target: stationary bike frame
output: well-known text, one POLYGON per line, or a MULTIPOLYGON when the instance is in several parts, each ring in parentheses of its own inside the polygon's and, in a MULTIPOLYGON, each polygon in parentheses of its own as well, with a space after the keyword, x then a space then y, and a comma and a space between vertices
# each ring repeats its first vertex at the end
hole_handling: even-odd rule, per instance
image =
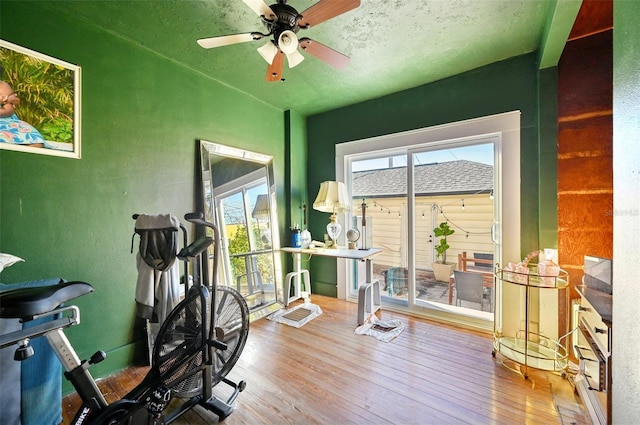
MULTIPOLYGON (((161 373, 157 365, 152 365, 151 369, 142 382, 121 400, 108 404, 89 371, 89 367, 105 359, 106 354, 99 350, 89 359, 82 362, 64 333, 65 328, 80 324, 80 312, 77 306, 55 307, 60 304, 83 295, 94 290, 90 285, 82 282, 72 282, 46 287, 26 289, 36 301, 53 304, 42 313, 19 317, 24 321, 54 316, 54 320, 29 328, 23 329, 0 336, 0 348, 18 344, 18 351, 30 349, 28 340, 45 336, 65 370, 65 376, 72 384, 81 398, 83 403, 71 424, 75 425, 88 424, 151 424, 156 425, 169 424, 196 405, 200 405, 216 414, 221 422, 233 412, 232 404, 246 385, 243 380, 237 384, 223 377, 221 381, 232 387, 234 391, 225 402, 213 395, 213 363, 215 350, 225 350, 227 345, 215 338, 215 301, 219 240, 218 229, 211 223, 204 221, 198 212, 184 216, 189 222, 211 228, 215 238, 201 238, 183 249, 177 256, 182 259, 195 258, 199 276, 194 285, 188 289, 185 298, 170 314, 165 323, 169 321, 172 314, 189 303, 200 301, 200 323, 204 325, 208 322, 210 326, 201 326, 201 344, 190 352, 172 368, 161 373), (171 399, 171 390, 165 386, 165 377, 201 353, 203 358, 201 364, 180 377, 180 381, 198 373, 202 373, 202 390, 166 416, 162 413, 171 399), (213 257, 213 287, 211 292, 201 281, 206 275, 206 262, 207 248, 214 242, 216 252, 213 257)), ((4 295, 12 294, 16 300, 24 293, 24 288, 0 293, 0 301, 4 295)), ((16 312, 6 313, 3 305, 1 317, 16 317, 16 312)))

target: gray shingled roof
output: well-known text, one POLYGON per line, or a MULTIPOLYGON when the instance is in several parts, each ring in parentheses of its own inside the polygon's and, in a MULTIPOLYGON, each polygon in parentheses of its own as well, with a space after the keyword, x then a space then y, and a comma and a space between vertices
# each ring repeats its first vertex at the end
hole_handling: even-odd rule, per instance
MULTIPOLYGON (((425 196, 458 193, 472 193, 493 190, 493 166, 481 163, 465 160, 419 165, 415 166, 415 183, 416 193, 425 196)), ((407 194, 406 167, 396 167, 383 169, 354 172, 352 176, 352 194, 353 198, 362 197, 394 196, 407 194)))

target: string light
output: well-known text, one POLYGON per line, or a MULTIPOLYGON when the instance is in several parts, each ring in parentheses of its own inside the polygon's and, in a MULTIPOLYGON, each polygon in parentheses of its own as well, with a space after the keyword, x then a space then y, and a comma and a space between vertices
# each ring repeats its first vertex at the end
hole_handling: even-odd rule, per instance
MULTIPOLYGON (((392 209, 384 206, 377 202, 378 201, 373 201, 373 205, 379 207, 379 210, 382 212, 386 210, 388 215, 391 215, 392 209)), ((401 210, 399 210, 398 213, 398 217, 402 217, 401 210)))
MULTIPOLYGON (((448 218, 444 211, 444 207, 454 205, 460 202, 461 209, 464 211, 466 209, 465 198, 460 198, 452 201, 452 202, 442 205, 434 204, 436 203, 431 204, 431 208, 433 212, 439 211, 440 215, 453 227, 457 228, 460 232, 465 234, 465 238, 469 238, 470 235, 486 235, 492 232, 471 232, 459 226, 448 218)), ((381 212, 386 211, 388 215, 391 215, 392 209, 384 206, 372 199, 373 207, 377 206, 381 212)), ((487 189, 483 189, 471 194, 476 195, 483 192, 487 194, 487 189)), ((488 191, 490 199, 493 199, 493 191, 492 189, 488 191)), ((426 218, 426 210, 422 210, 421 214, 423 219, 426 218)), ((398 217, 402 218, 401 209, 398 213, 398 217)))

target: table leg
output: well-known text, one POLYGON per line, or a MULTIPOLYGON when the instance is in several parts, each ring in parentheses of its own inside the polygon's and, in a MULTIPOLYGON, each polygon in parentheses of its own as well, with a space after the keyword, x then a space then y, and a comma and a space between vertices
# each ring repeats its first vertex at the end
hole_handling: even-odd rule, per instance
POLYGON ((357 322, 358 326, 362 325, 368 316, 381 308, 381 299, 380 284, 379 280, 373 280, 373 264, 371 259, 367 257, 366 261, 366 282, 360 285, 358 295, 358 311, 357 322))
POLYGON ((294 271, 287 274, 285 281, 283 297, 285 307, 289 305, 290 302, 301 298, 310 299, 311 287, 309 271, 307 269, 303 269, 301 263, 301 253, 292 253, 294 261, 294 271), (293 295, 290 295, 292 285, 294 286, 293 295), (305 287, 303 292, 302 290, 302 286, 303 282, 305 287))

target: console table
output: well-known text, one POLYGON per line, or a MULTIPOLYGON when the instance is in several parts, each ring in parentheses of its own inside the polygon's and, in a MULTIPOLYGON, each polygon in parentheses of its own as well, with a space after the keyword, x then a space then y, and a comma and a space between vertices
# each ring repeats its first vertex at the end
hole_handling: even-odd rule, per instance
POLYGON ((302 268, 301 263, 301 254, 350 259, 362 261, 366 261, 366 274, 365 283, 360 284, 358 298, 358 325, 362 324, 368 315, 380 309, 381 303, 380 284, 379 280, 373 280, 373 268, 372 257, 382 251, 380 248, 371 248, 366 250, 337 248, 333 249, 329 248, 301 248, 285 247, 280 250, 292 254, 294 258, 294 271, 288 273, 285 280, 284 295, 284 303, 287 307, 289 303, 302 297, 303 291, 300 289, 303 282, 306 292, 310 294, 311 290, 310 279, 308 270, 302 268), (294 293, 290 296, 292 282, 294 285, 294 293))

